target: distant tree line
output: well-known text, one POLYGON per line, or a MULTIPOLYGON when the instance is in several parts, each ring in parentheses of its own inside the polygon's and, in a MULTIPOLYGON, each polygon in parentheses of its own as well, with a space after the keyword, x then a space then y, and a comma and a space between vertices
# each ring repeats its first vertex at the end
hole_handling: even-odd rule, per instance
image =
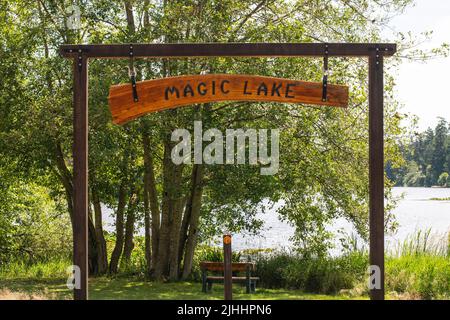
POLYGON ((401 151, 405 160, 405 164, 399 168, 395 168, 390 164, 387 165, 386 171, 387 175, 397 186, 426 187, 437 186, 446 187, 450 187, 450 180, 449 176, 450 168, 450 124, 443 118, 439 118, 438 123, 434 129, 429 128, 425 131, 416 135, 406 144, 400 146, 401 151))

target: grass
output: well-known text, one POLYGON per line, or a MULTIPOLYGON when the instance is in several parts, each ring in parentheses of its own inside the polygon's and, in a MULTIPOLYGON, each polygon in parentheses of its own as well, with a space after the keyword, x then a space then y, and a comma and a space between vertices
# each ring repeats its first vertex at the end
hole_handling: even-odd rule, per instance
MULTIPOLYGON (((94 278, 89 280, 89 298, 93 300, 121 300, 125 299, 140 300, 218 300, 223 299, 223 285, 215 284, 211 292, 206 294, 201 291, 201 284, 194 282, 185 282, 165 283, 151 282, 128 278, 117 278, 113 279, 105 278, 94 278)), ((4 298, 13 299, 16 295, 20 298, 34 298, 41 299, 43 297, 50 299, 72 299, 72 292, 66 288, 65 279, 42 279, 38 280, 28 279, 10 280, 0 280, 0 299, 2 299, 2 289, 4 298)), ((309 294, 297 290, 277 289, 268 289, 258 288, 255 294, 245 294, 245 288, 235 285, 233 288, 233 299, 240 300, 338 300, 348 299, 351 297, 344 295, 331 295, 309 294)), ((364 299, 360 297, 357 299, 364 299)))
POLYGON ((450 233, 440 234, 433 234, 430 229, 426 230, 419 230, 409 236, 403 241, 398 243, 387 255, 394 258, 425 255, 426 256, 431 256, 446 257, 450 255, 450 233))
POLYGON ((36 262, 32 264, 28 264, 20 261, 18 262, 12 262, 6 265, 0 267, 0 279, 12 279, 16 280, 25 279, 36 279, 34 280, 47 279, 64 278, 67 276, 66 269, 73 263, 67 259, 55 259, 50 261, 40 262, 36 262))
POLYGON ((450 299, 450 258, 428 254, 421 254, 419 255, 406 255, 395 258, 387 258, 386 263, 386 286, 390 291, 403 294, 407 294, 411 299, 450 299))

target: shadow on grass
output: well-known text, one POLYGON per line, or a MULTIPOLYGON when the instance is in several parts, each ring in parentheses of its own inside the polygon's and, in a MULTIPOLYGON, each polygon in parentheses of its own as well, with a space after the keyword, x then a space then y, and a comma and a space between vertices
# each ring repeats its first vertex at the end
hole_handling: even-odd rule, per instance
MULTIPOLYGON (((211 292, 207 293, 201 292, 201 283, 186 282, 160 283, 127 278, 117 278, 113 279, 103 277, 89 279, 89 299, 96 300, 218 300, 223 299, 223 285, 215 284, 211 292)), ((0 280, 0 289, 7 289, 14 292, 21 292, 29 294, 40 294, 52 299, 72 299, 72 293, 66 286, 66 279, 10 279, 8 280, 0 280)), ((233 288, 233 299, 240 300, 251 300, 255 299, 268 300, 312 300, 349 299, 349 297, 341 295, 328 295, 308 294, 295 290, 257 288, 256 293, 250 294, 245 294, 245 287, 236 284, 233 288)))

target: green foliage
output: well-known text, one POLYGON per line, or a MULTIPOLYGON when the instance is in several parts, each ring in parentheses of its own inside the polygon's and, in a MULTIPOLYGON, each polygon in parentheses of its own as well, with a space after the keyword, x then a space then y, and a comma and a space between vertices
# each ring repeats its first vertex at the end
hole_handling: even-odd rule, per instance
POLYGON ((445 119, 441 118, 433 131, 431 128, 422 133, 418 134, 409 141, 401 145, 401 149, 404 157, 407 161, 406 165, 399 168, 393 168, 389 165, 387 169, 388 177, 398 185, 411 186, 415 187, 424 186, 428 187, 437 185, 443 187, 448 187, 448 170, 450 170, 450 127, 445 119))
MULTIPOLYGON (((335 257, 325 256, 319 257, 303 256, 296 253, 278 252, 263 254, 257 258, 257 273, 261 278, 262 286, 270 288, 282 288, 299 289, 306 292, 325 293, 349 292, 357 295, 368 294, 367 283, 368 253, 363 249, 354 244, 349 245, 342 256, 335 257)), ((418 231, 399 244, 396 249, 388 253, 386 257, 386 290, 392 297, 428 299, 447 299, 450 295, 450 234, 440 236, 434 235, 429 231, 418 231)))
POLYGON ((402 295, 406 295, 407 298, 432 299, 448 299, 450 295, 450 233, 442 236, 433 235, 429 230, 425 231, 418 231, 400 243, 396 249, 387 256, 386 261, 386 284, 387 290, 402 295))
MULTIPOLYGON (((223 261, 224 257, 223 249, 221 247, 205 246, 202 245, 197 248, 195 257, 199 261, 221 262, 223 261)), ((235 262, 239 262, 241 255, 241 253, 236 251, 232 253, 232 261, 235 262)))
POLYGON ((439 177, 437 183, 439 186, 444 187, 450 187, 450 183, 449 174, 447 172, 443 172, 439 177))
POLYGON ((386 260, 386 282, 387 290, 403 294, 408 294, 409 298, 432 299, 448 299, 450 296, 450 258, 443 256, 438 256, 426 253, 417 255, 406 255, 399 257, 391 257, 386 260))
POLYGON ((414 161, 410 161, 407 168, 407 172, 403 178, 403 185, 405 186, 412 187, 416 187, 423 186, 425 182, 425 175, 420 171, 418 166, 414 161))
POLYGON ((49 195, 48 189, 32 183, 26 184, 19 182, 12 182, 4 187, 1 197, 0 214, 0 266, 13 262, 18 262, 22 264, 33 264, 39 262, 62 258, 70 257, 72 247, 70 221, 61 206, 59 199, 52 199, 49 195))
POLYGON ((9 279, 19 280, 24 279, 32 279, 36 280, 43 279, 63 279, 68 277, 67 268, 74 263, 69 259, 62 259, 54 258, 39 262, 35 262, 31 264, 23 261, 18 261, 10 262, 1 266, 0 267, 0 278, 4 280, 9 279))
POLYGON ((282 288, 299 289, 307 292, 326 293, 324 294, 337 293, 343 289, 351 289, 356 283, 362 279, 368 267, 367 254, 360 252, 356 252, 339 257, 307 257, 295 254, 284 252, 279 252, 266 256, 261 256, 257 261, 257 270, 256 274, 260 277, 262 286, 270 288, 282 288))
MULTIPOLYGON (((145 253, 145 240, 143 236, 135 236, 134 239, 134 248, 131 255, 130 260, 127 261, 122 259, 121 264, 120 262, 119 268, 120 276, 137 276, 141 278, 145 278, 146 276, 145 270, 146 266, 145 253)), ((112 243, 110 247, 112 248, 112 243)))

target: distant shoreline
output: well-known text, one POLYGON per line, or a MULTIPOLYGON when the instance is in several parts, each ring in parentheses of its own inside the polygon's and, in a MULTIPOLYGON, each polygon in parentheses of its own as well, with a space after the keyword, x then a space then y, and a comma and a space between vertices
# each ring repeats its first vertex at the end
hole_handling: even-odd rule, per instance
POLYGON ((446 189, 450 190, 450 187, 434 186, 429 187, 425 186, 395 186, 392 188, 418 188, 435 189, 446 189))
POLYGON ((428 200, 435 201, 450 201, 450 197, 446 197, 442 198, 431 198, 428 200))

